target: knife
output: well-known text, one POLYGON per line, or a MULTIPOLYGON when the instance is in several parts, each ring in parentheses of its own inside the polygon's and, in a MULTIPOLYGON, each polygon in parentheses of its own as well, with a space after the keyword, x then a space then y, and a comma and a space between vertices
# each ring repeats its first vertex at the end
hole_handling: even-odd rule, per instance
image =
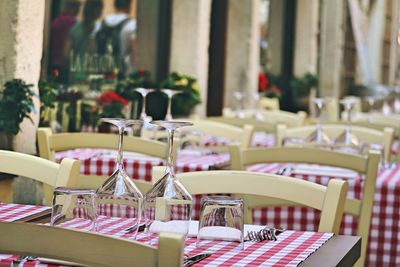
POLYGON ((211 253, 204 253, 200 254, 187 258, 184 259, 183 266, 186 267, 192 266, 194 264, 201 261, 202 260, 211 256, 211 253))

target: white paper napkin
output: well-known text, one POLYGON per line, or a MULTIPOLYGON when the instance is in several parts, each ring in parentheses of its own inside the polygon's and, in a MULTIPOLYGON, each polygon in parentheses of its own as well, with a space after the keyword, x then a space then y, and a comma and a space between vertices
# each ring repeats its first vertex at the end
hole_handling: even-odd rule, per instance
POLYGON ((294 166, 293 167, 291 171, 291 172, 296 174, 307 175, 312 175, 325 176, 343 178, 355 178, 359 176, 357 172, 350 170, 336 167, 324 166, 313 165, 303 164, 298 164, 294 166))

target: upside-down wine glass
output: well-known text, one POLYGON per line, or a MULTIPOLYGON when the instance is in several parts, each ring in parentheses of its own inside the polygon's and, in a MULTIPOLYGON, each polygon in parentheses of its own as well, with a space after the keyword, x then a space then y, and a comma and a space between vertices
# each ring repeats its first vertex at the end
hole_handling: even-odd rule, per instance
POLYGON ((140 115, 140 119, 145 121, 148 117, 146 111, 146 98, 148 94, 154 91, 154 89, 146 88, 136 88, 135 91, 139 93, 142 97, 142 107, 140 115))
POLYGON ((124 168, 123 159, 123 139, 125 128, 131 126, 141 127, 143 123, 141 120, 131 120, 115 118, 102 118, 100 121, 112 124, 118 127, 119 134, 118 151, 117 159, 115 169, 111 175, 96 192, 97 213, 99 217, 105 216, 109 218, 125 218, 130 220, 129 228, 137 230, 128 231, 135 237, 136 237, 138 226, 139 226, 142 214, 142 209, 143 195, 127 174, 124 168))
MULTIPOLYGON (((153 124, 160 126, 166 129, 168 133, 168 154, 165 175, 155 183, 153 187, 146 193, 144 201, 144 208, 146 227, 146 231, 149 237, 153 234, 157 234, 161 232, 168 232, 179 233, 185 235, 188 233, 192 207, 192 197, 181 183, 177 179, 175 175, 175 163, 173 149, 174 134, 177 128, 193 125, 189 122, 167 121, 154 121, 153 124)), ((151 244, 153 239, 150 239, 151 244)))
POLYGON ((312 101, 315 104, 316 108, 316 115, 317 121, 316 130, 304 139, 306 143, 313 143, 319 146, 330 146, 332 142, 330 138, 323 132, 322 123, 322 116, 323 108, 324 110, 326 104, 325 99, 321 98, 313 98, 312 101))
POLYGON ((172 99, 174 95, 181 93, 181 91, 174 90, 170 89, 162 89, 160 90, 166 94, 167 94, 168 98, 168 102, 167 111, 165 119, 167 121, 169 121, 173 119, 171 110, 172 108, 172 99))
POLYGON ((239 118, 244 118, 243 106, 243 102, 244 96, 243 92, 239 91, 235 91, 233 94, 233 98, 234 97, 236 101, 236 105, 235 116, 239 118))
POLYGON ((360 147, 360 142, 356 136, 351 133, 352 113, 354 108, 355 102, 356 104, 355 99, 349 98, 345 99, 340 100, 340 105, 341 103, 344 107, 345 112, 347 115, 347 124, 344 132, 335 139, 335 147, 339 148, 341 150, 349 150, 349 152, 355 151, 353 152, 355 152, 359 151, 360 147))
POLYGON ((260 112, 258 106, 258 102, 260 101, 261 97, 260 93, 258 92, 253 92, 252 94, 254 103, 253 104, 253 116, 255 120, 257 120, 262 121, 264 118, 262 114, 260 112))

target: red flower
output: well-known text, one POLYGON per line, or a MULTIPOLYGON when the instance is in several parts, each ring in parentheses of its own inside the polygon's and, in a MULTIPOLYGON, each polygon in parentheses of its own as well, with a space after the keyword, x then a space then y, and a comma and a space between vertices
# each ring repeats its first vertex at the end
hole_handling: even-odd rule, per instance
POLYGON ((114 102, 118 102, 125 106, 126 105, 130 102, 126 99, 118 95, 116 92, 112 91, 107 91, 109 92, 105 92, 97 99, 97 103, 103 106, 107 106, 111 103, 114 102))
POLYGON ((265 91, 267 89, 269 82, 269 81, 266 75, 264 74, 266 73, 260 72, 258 76, 258 91, 265 91))

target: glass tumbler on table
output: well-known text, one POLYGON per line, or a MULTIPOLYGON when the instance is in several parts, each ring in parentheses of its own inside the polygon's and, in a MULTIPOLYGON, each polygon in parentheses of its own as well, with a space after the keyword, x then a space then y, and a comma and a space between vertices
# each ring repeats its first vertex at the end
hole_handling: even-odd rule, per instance
POLYGON ((50 225, 55 226, 78 228, 93 231, 95 230, 96 217, 95 196, 95 191, 90 189, 83 189, 62 187, 57 187, 54 191, 50 225))
POLYGON ((140 120, 129 120, 113 118, 103 118, 102 121, 110 123, 118 127, 119 133, 118 152, 115 170, 109 178, 105 181, 101 187, 97 189, 97 196, 96 200, 98 217, 115 218, 122 218, 130 220, 130 226, 132 230, 128 231, 134 236, 136 236, 142 217, 142 207, 143 195, 126 172, 123 163, 123 153, 122 149, 124 132, 126 127, 131 126, 141 126, 143 122, 140 120))
POLYGON ((175 162, 173 150, 174 133, 177 128, 192 125, 190 122, 164 121, 153 121, 154 124, 165 128, 168 133, 168 151, 167 164, 165 174, 160 180, 156 182, 152 188, 146 193, 144 201, 144 208, 146 228, 149 237, 153 234, 157 234, 161 232, 171 232, 186 235, 188 233, 192 207, 192 197, 181 183, 177 179, 175 173, 175 162))
POLYGON ((202 246, 204 240, 221 240, 236 241, 240 243, 240 249, 244 249, 244 208, 243 199, 226 196, 211 196, 204 199, 201 205, 200 215, 196 246, 198 247, 202 246))

